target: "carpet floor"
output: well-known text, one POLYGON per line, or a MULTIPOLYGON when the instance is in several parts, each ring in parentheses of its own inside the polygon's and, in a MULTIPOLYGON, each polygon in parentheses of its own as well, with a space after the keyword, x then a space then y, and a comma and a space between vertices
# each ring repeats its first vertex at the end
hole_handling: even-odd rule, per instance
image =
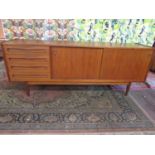
POLYGON ((6 130, 15 131, 43 131, 58 132, 62 133, 83 132, 88 133, 92 131, 98 133, 103 130, 109 131, 112 130, 122 131, 131 130, 154 130, 154 126, 144 113, 140 110, 132 100, 121 91, 113 90, 109 87, 103 86, 35 86, 31 88, 31 97, 26 96, 25 89, 26 85, 19 83, 8 83, 3 62, 0 62, 0 131, 8 131, 6 130))
POLYGON ((131 91, 129 95, 139 108, 141 108, 144 113, 146 113, 146 114, 149 118, 151 121, 152 122, 155 124, 155 89, 145 89, 147 90, 135 91, 131 91))
MULTIPOLYGON (((148 86, 144 83, 139 83, 133 82, 130 89, 132 91, 146 90, 150 89, 151 88, 151 89, 155 90, 155 73, 149 72, 147 76, 147 79, 146 80, 150 87, 150 88, 148 88, 148 86)), ((116 85, 111 87, 115 90, 125 91, 126 87, 126 85, 116 85)))

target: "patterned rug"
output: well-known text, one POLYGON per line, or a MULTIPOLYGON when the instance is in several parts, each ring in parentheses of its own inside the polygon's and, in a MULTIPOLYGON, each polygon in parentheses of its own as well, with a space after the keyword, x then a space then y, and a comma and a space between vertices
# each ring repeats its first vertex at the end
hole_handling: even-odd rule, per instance
POLYGON ((88 131, 96 131, 107 129, 134 129, 138 128, 143 129, 148 129, 153 128, 153 124, 150 121, 142 112, 133 102, 129 97, 124 96, 124 92, 112 90, 110 87, 102 86, 33 86, 31 89, 31 97, 26 96, 25 89, 26 85, 17 83, 8 83, 4 67, 4 63, 0 61, 0 130, 46 130, 67 132, 70 131, 79 131, 83 130, 88 131))
MULTIPOLYGON (((146 80, 150 87, 149 89, 145 83, 134 83, 136 82, 132 83, 130 90, 135 91, 140 90, 138 91, 150 89, 151 87, 151 89, 155 89, 155 73, 151 72, 149 72, 147 76, 147 79, 146 80)), ((116 85, 112 87, 114 91, 115 90, 119 90, 117 91, 121 90, 119 91, 125 91, 126 87, 126 85, 116 85)))

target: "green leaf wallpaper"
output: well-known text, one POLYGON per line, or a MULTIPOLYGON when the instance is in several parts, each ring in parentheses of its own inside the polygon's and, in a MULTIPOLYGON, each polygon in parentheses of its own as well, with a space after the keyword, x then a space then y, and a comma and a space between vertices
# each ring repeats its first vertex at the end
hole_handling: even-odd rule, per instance
POLYGON ((6 39, 17 39, 15 38, 24 39, 31 39, 54 40, 60 40, 81 41, 109 42, 128 43, 140 43, 151 46, 153 43, 155 35, 155 19, 62 19, 7 19, 3 19, 2 21, 5 35, 6 39))

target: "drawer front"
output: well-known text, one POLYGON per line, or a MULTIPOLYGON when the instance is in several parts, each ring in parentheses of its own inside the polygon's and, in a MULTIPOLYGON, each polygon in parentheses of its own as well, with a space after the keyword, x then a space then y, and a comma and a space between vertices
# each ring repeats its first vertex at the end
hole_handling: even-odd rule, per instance
POLYGON ((6 47, 5 50, 5 54, 8 67, 8 70, 11 82, 12 81, 40 81, 49 80, 50 78, 50 68, 49 51, 49 47, 35 46, 26 46, 22 47, 18 46, 13 46, 15 47, 6 47))
POLYGON ((48 58, 49 56, 48 57, 49 51, 50 50, 46 48, 44 49, 19 49, 15 48, 17 49, 7 49, 6 54, 8 58, 48 58))

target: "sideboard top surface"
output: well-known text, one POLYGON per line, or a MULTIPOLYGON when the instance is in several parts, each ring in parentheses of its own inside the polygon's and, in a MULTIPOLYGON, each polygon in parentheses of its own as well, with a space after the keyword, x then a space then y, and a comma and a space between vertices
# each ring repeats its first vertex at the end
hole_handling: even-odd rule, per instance
POLYGON ((85 48, 83 47, 90 48, 138 48, 149 49, 153 49, 153 47, 146 46, 139 44, 133 44, 125 43, 127 44, 116 43, 112 43, 104 42, 106 43, 100 42, 81 42, 65 41, 50 41, 34 40, 9 40, 11 41, 7 41, 3 42, 3 45, 11 45, 9 46, 18 45, 34 45, 45 46, 62 47, 81 47, 85 48))

